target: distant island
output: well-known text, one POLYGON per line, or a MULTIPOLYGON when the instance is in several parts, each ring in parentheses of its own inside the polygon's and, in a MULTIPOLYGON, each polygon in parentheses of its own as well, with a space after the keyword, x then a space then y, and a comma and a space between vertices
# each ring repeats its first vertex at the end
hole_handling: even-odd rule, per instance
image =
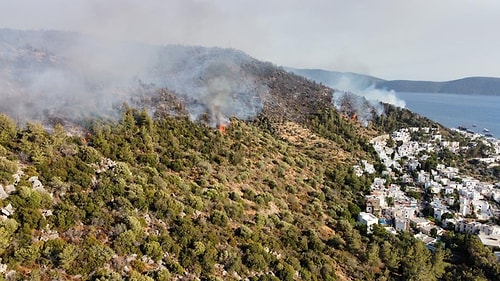
POLYGON ((395 80, 386 80, 367 75, 347 72, 340 72, 317 69, 298 69, 285 67, 286 70, 305 77, 322 83, 328 86, 337 87, 344 79, 348 79, 352 82, 361 87, 368 87, 373 86, 378 89, 387 90, 393 90, 397 92, 441 93, 447 93, 473 95, 483 95, 500 96, 500 78, 492 77, 468 77, 456 80, 439 82, 429 81, 395 80))

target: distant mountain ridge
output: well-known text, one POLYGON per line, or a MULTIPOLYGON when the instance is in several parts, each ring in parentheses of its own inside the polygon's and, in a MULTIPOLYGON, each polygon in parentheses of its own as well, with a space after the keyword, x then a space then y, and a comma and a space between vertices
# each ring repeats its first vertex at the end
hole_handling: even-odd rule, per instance
POLYGON ((346 79, 352 81, 361 87, 368 87, 372 86, 378 89, 387 90, 393 90, 397 92, 441 93, 447 93, 473 95, 487 95, 500 96, 500 78, 494 77, 468 77, 460 79, 440 82, 428 81, 396 80, 386 80, 371 76, 355 73, 331 71, 316 69, 298 69, 285 67, 286 70, 332 87, 336 87, 346 79))

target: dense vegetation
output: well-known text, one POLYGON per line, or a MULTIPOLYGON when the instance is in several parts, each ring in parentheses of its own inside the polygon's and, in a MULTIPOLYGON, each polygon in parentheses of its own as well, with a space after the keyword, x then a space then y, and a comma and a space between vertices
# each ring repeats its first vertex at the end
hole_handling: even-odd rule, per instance
POLYGON ((6 276, 13 280, 169 280, 173 279, 232 280, 248 277, 252 280, 482 280, 499 276, 498 265, 492 261, 492 253, 473 238, 448 237, 454 251, 471 251, 471 256, 455 265, 450 264, 451 251, 440 249, 432 253, 422 243, 408 234, 391 235, 378 226, 370 233, 355 221, 374 175, 356 176, 350 167, 360 156, 376 161, 359 124, 344 119, 334 111, 319 112, 310 127, 318 136, 293 142, 293 134, 311 130, 296 124, 284 127, 266 122, 265 118, 252 122, 233 120, 224 133, 192 122, 184 118, 168 117, 153 119, 146 112, 125 107, 120 122, 93 121, 83 136, 69 136, 60 125, 48 132, 40 124, 30 123, 21 128, 6 116, 0 114, 0 179, 4 185, 13 184, 12 176, 19 168, 24 172, 13 193, 0 203, 0 208, 11 204, 15 210, 14 214, 0 222, 0 262, 7 265, 6 276), (32 176, 37 176, 44 185, 44 189, 34 189, 29 181, 32 176))

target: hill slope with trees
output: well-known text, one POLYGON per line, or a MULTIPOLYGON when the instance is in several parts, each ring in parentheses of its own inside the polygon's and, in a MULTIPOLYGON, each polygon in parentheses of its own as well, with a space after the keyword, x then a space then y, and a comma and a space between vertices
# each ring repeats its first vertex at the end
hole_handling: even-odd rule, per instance
MULTIPOLYGON (((59 125, 50 133, 38 124, 31 124, 19 129, 12 120, 2 114, 0 125, 2 129, 0 147, 4 187, 13 184, 16 190, 0 202, 3 208, 10 204, 15 211, 1 222, 0 256, 10 279, 107 280, 176 280, 211 279, 236 280, 247 277, 253 280, 369 280, 383 278, 393 280, 453 280, 457 276, 474 276, 476 270, 495 270, 481 267, 485 263, 471 256, 471 268, 448 264, 443 250, 432 253, 426 249, 423 243, 406 234, 395 236, 378 227, 370 234, 354 220, 363 205, 363 196, 370 184, 372 175, 355 176, 349 165, 359 154, 373 160, 372 152, 366 147, 344 147, 338 140, 350 141, 343 132, 332 133, 332 127, 350 131, 364 143, 366 139, 356 133, 360 125, 339 116, 335 111, 318 113, 316 124, 308 128, 294 123, 275 124, 272 131, 265 121, 244 122, 234 119, 224 133, 179 117, 152 118, 146 112, 125 107, 119 123, 94 122, 85 136, 68 136, 59 125), (21 174, 17 182, 7 174, 21 174), (445 274, 445 270, 453 269, 453 275, 445 274), (41 185, 34 186, 36 176, 41 185)), ((477 258, 487 255, 480 244, 470 244, 474 237, 455 237, 470 251, 482 251, 477 258)))
MULTIPOLYGON (((380 168, 376 154, 368 141, 371 137, 405 126, 440 126, 403 109, 373 104, 349 94, 336 91, 235 51, 176 46, 166 52, 183 54, 180 65, 200 63, 203 67, 191 73, 194 68, 177 68, 184 76, 176 76, 172 69, 154 69, 170 78, 170 90, 144 80, 131 94, 114 96, 124 98, 113 114, 68 118, 66 107, 56 107, 57 111, 39 111, 45 117, 22 123, 4 114, 0 114, 0 208, 3 215, 0 220, 0 277, 9 280, 243 280, 441 280, 484 280, 498 275, 499 267, 493 262, 492 253, 478 242, 475 236, 449 236, 456 250, 471 254, 464 261, 452 261, 447 250, 429 251, 424 244, 407 233, 393 235, 376 226, 372 233, 356 221, 357 214, 364 208, 364 198, 376 174, 356 175, 352 166, 364 159, 380 168), (215 90, 209 94, 204 90, 213 86, 215 90), (337 107, 331 101, 339 96, 337 107)), ((51 51, 27 46, 15 50, 24 56, 2 55, 30 70, 52 64, 60 71, 72 66, 51 51)), ((103 86, 97 90, 109 90, 114 94, 117 88, 103 86)), ((36 106, 32 98, 27 105, 36 106)))

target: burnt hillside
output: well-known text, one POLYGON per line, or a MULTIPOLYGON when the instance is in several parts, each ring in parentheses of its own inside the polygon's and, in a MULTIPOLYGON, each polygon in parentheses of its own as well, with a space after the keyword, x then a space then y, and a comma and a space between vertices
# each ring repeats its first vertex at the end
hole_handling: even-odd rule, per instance
POLYGON ((164 114, 183 115, 211 126, 226 122, 233 117, 249 121, 260 115, 277 122, 287 120, 304 124, 316 113, 332 106, 333 90, 279 68, 269 63, 259 61, 237 50, 186 46, 151 46, 119 42, 104 42, 78 34, 52 31, 19 31, 1 29, 0 34, 0 72, 4 74, 0 79, 0 95, 3 101, 0 110, 21 121, 39 121, 43 123, 78 123, 77 121, 96 117, 116 120, 120 115, 117 110, 125 103, 139 107, 146 106, 152 114, 164 114))

